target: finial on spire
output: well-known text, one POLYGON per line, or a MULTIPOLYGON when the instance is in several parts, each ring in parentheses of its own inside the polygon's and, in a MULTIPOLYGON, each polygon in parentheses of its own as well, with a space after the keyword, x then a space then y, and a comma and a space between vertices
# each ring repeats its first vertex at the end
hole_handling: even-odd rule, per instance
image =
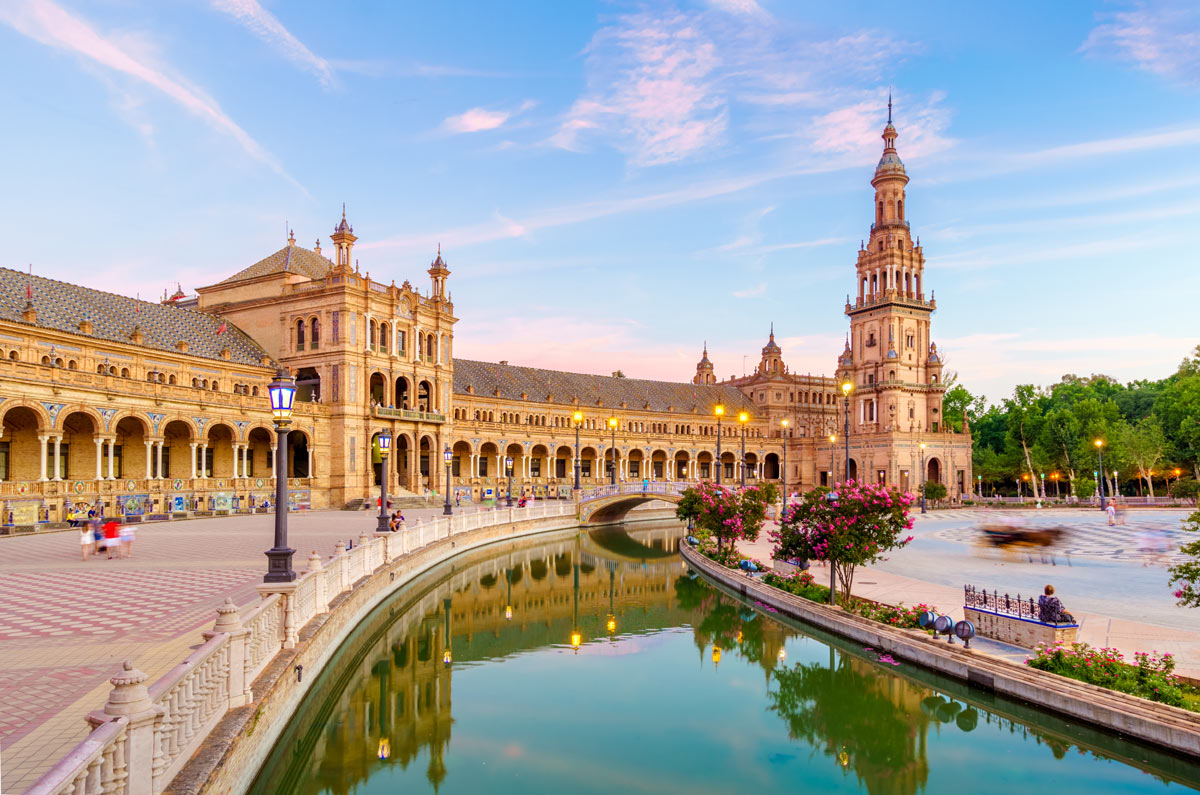
POLYGON ((707 354, 707 343, 705 339, 703 346, 703 352, 706 357, 707 354))
POLYGON ((346 207, 345 202, 343 202, 342 215, 342 219, 345 220, 346 216, 346 207))
POLYGON ((774 337, 773 330, 773 320, 770 325, 770 338, 772 341, 774 337))
POLYGON ((888 110, 888 123, 891 124, 892 122, 892 93, 889 89, 888 110))

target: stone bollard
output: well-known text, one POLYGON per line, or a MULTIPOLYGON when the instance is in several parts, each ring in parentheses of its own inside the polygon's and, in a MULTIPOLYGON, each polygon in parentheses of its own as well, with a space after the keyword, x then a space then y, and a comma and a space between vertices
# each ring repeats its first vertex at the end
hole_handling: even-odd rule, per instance
POLYGON ((228 634, 229 660, 228 685, 227 689, 229 708, 234 709, 249 703, 252 699, 250 684, 246 677, 247 631, 240 618, 240 610, 230 597, 226 597, 223 604, 217 609, 218 616, 214 624, 213 630, 203 633, 204 638, 208 640, 220 633, 228 634))
POLYGON ((126 733, 126 755, 127 779, 125 792, 129 795, 153 795, 153 773, 155 750, 155 725, 164 713, 163 708, 154 704, 150 699, 145 682, 148 678, 146 674, 134 668, 131 661, 125 660, 122 672, 110 680, 113 687, 103 711, 106 715, 125 718, 128 722, 126 733))

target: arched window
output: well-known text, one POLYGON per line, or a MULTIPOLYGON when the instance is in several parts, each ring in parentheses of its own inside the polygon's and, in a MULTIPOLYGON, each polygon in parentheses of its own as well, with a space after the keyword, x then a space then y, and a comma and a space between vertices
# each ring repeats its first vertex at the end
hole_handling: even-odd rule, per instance
POLYGON ((311 349, 317 349, 320 341, 320 331, 319 318, 313 317, 310 321, 310 345, 311 349))
MULTIPOLYGON (((105 365, 97 365, 97 374, 105 374, 105 365)), ((48 364, 48 357, 43 357, 43 364, 48 364)))
POLYGON ((903 200, 896 200, 896 212, 898 220, 903 220, 903 200))
POLYGON ((379 351, 386 354, 389 350, 390 326, 386 323, 381 323, 379 327, 379 337, 378 341, 379 347, 379 351))
POLYGON ((219 387, 218 381, 214 379, 211 384, 211 390, 214 391, 218 391, 219 387))
POLYGON ((252 397, 253 396, 258 396, 259 394, 259 390, 258 386, 253 386, 251 390, 252 397))
POLYGON ((433 334, 426 335, 427 355, 427 361, 436 361, 436 344, 433 334))
POLYGON ((302 319, 296 321, 296 351, 303 351, 305 346, 305 321, 302 319))
POLYGON ((368 348, 373 351, 377 349, 377 339, 378 329, 376 321, 372 319, 369 324, 368 341, 368 348))
POLYGON ((173 385, 177 384, 176 380, 176 376, 172 374, 168 378, 168 384, 173 385))
POLYGON ((129 375, 130 371, 126 368, 122 368, 120 372, 121 377, 124 378, 129 378, 129 375))
POLYGON ((877 210, 877 224, 882 224, 883 220, 883 202, 879 200, 877 210))
POLYGON ((19 360, 19 356, 18 352, 14 350, 9 353, 9 359, 15 361, 19 360))
MULTIPOLYGON (((68 365, 68 370, 77 370, 77 364, 76 360, 69 360, 68 365)), ((15 358, 15 351, 13 357, 11 358, 15 358)))
POLYGON ((43 356, 41 360, 42 364, 47 366, 51 365, 51 360, 49 356, 43 356))

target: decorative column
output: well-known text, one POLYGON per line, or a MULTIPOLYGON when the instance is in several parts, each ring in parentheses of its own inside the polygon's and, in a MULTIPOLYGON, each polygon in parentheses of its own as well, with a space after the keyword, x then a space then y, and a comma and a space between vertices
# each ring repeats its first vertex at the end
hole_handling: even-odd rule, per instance
POLYGON ((207 440, 199 445, 199 460, 200 478, 208 478, 207 458, 208 446, 207 440))
POLYGON ((107 439, 108 451, 108 471, 107 480, 115 480, 115 437, 107 439))
POLYGON ((241 470, 243 478, 247 478, 250 477, 250 465, 252 462, 252 454, 248 443, 242 446, 242 463, 241 470))
POLYGON ((48 481, 47 472, 48 438, 48 436, 39 434, 38 437, 40 444, 40 474, 39 481, 48 481))
MULTIPOLYGON (((313 477, 313 445, 311 444, 306 447, 307 470, 309 479, 313 477)), ((314 444, 315 442, 315 434, 314 436, 314 444)))
POLYGON ((146 451, 146 460, 145 465, 146 479, 148 480, 152 479, 153 475, 152 467, 154 458, 154 451, 153 453, 154 443, 150 440, 144 440, 144 444, 146 451))
POLYGON ((167 475, 163 470, 163 452, 165 441, 161 440, 157 442, 157 468, 156 468, 158 479, 164 479, 167 475))
POLYGON ((60 434, 54 437, 54 473, 53 480, 57 481, 61 481, 61 449, 62 435, 60 434))
MULTIPOLYGON (((102 447, 105 440, 98 438, 93 439, 96 448, 95 467, 95 480, 103 480, 102 447)), ((45 474, 43 470, 43 479, 45 474)))
POLYGON ((194 442, 189 442, 190 452, 190 462, 191 470, 190 477, 194 480, 197 476, 197 449, 198 445, 194 442))

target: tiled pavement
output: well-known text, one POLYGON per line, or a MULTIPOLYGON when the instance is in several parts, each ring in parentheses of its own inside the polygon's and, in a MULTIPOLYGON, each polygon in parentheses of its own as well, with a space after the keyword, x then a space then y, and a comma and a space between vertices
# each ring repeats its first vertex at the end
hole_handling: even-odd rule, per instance
MULTIPOLYGON (((103 706, 110 688, 107 681, 128 658, 154 681, 186 656, 215 618, 215 609, 230 595, 242 607, 258 600, 256 589, 266 565, 263 552, 273 544, 273 515, 192 520, 139 527, 131 558, 109 560, 103 555, 81 562, 76 531, 0 539, 0 593, 4 594, 0 620, 0 748, 3 778, 0 793, 21 792, 88 733, 84 715, 103 706)), ((374 531, 376 520, 369 512, 299 512, 289 515, 289 542, 297 550, 293 566, 303 572, 309 552, 315 550, 327 559, 336 543, 374 531)), ((441 515, 441 507, 404 512, 409 521, 441 515)))

